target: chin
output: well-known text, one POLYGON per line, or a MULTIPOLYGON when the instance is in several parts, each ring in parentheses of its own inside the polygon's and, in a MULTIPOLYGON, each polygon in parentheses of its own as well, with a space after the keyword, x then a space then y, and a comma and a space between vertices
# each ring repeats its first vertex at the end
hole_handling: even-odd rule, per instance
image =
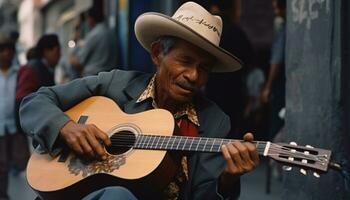
POLYGON ((183 103, 187 103, 192 101, 192 99, 193 95, 179 95, 178 97, 177 95, 176 101, 182 104, 183 103))

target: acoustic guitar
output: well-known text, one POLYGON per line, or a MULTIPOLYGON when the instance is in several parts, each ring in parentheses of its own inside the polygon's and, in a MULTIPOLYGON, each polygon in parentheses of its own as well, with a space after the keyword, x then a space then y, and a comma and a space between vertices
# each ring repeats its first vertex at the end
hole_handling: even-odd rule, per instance
MULTIPOLYGON (((170 164, 169 152, 180 151, 220 153, 222 145, 234 141, 230 139, 177 136, 173 136, 174 124, 173 116, 168 111, 161 109, 155 109, 135 114, 125 114, 114 101, 105 97, 97 96, 86 99, 65 112, 72 119, 79 123, 89 123, 94 124, 109 135, 112 145, 105 148, 108 154, 108 158, 102 161, 98 160, 85 160, 77 156, 67 148, 58 157, 52 157, 47 153, 41 153, 37 150, 34 151, 28 163, 27 170, 27 179, 30 186, 44 199, 80 199, 91 192, 103 187, 113 185, 121 185, 129 188, 134 193, 141 196, 145 193, 151 194, 162 190, 166 184, 170 181, 174 174, 175 169, 170 169, 175 165, 170 164)), ((279 162, 286 164, 285 170, 291 170, 291 166, 301 167, 301 173, 306 174, 307 169, 313 170, 315 176, 320 177, 319 173, 327 172, 330 166, 339 170, 339 165, 330 161, 332 151, 308 146, 299 146, 294 143, 289 144, 260 141, 255 141, 256 148, 260 155, 269 157, 279 162)))

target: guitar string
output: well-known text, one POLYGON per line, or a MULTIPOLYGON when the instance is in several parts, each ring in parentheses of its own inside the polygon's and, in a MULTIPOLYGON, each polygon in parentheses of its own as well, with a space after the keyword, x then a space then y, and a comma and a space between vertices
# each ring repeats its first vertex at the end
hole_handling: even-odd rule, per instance
MULTIPOLYGON (((182 143, 183 140, 187 140, 182 136, 160 136, 146 135, 146 137, 145 138, 144 135, 138 140, 143 140, 144 137, 145 139, 144 138, 145 141, 144 142, 148 143, 152 142, 153 144, 158 137, 158 144, 159 140, 163 140, 163 144, 167 138, 168 141, 169 139, 169 143, 172 142, 177 142, 182 143)), ((136 139, 136 137, 130 137, 130 135, 121 135, 119 134, 118 136, 114 135, 115 136, 112 136, 111 140, 117 139, 119 141, 123 141, 120 139, 128 139, 125 141, 130 142, 134 142, 136 139)), ((214 139, 216 143, 228 143, 234 141, 242 141, 240 140, 221 139, 217 138, 209 138, 212 140, 214 139)), ((288 151, 290 151, 292 148, 282 146, 277 144, 271 143, 271 144, 270 148, 277 147, 280 149, 288 151)), ((201 139, 197 137, 185 137, 188 139, 193 140, 193 142, 198 142, 198 140, 205 141, 207 141, 205 139, 201 139)), ((264 144, 268 142, 262 141, 255 141, 252 143, 256 143, 256 145, 264 144)), ((139 137, 138 135, 137 140, 139 137)), ((303 154, 302 152, 299 153, 303 154)), ((309 150, 312 151, 312 149, 309 150)))
MULTIPOLYGON (((183 137, 177 138, 173 136, 160 136, 148 137, 148 136, 144 139, 142 138, 138 140, 145 140, 141 142, 136 142, 139 144, 143 145, 143 143, 151 143, 153 144, 158 137, 158 141, 155 143, 159 145, 159 141, 163 143, 169 141, 169 143, 172 142, 184 143, 188 142, 188 139, 193 142, 197 142, 201 141, 202 142, 206 141, 205 139, 201 139, 196 137, 186 137, 186 139, 183 139, 183 137)), ((114 135, 111 139, 113 141, 125 142, 129 142, 134 143, 136 139, 134 138, 136 137, 131 137, 128 135, 123 135, 115 137, 114 135)), ((212 145, 217 145, 214 143, 228 143, 236 140, 223 139, 213 138, 209 138, 216 141, 208 143, 212 145)), ((272 143, 271 144, 271 148, 276 147, 280 149, 289 151, 292 149, 290 148, 289 148, 272 143)), ((268 142, 260 141, 255 141, 252 143, 256 143, 256 145, 264 144, 268 142)))
MULTIPOLYGON (((221 152, 221 149, 220 151, 218 150, 220 146, 221 145, 214 145, 212 149, 217 149, 215 150, 209 150, 212 148, 206 148, 198 147, 198 150, 201 151, 208 152, 206 151, 213 152, 221 152)), ((304 154, 297 156, 301 159, 306 159, 310 161, 323 161, 313 156, 305 156, 304 154)), ((295 157, 295 155, 289 153, 291 152, 286 152, 289 154, 283 153, 273 153, 273 151, 272 151, 267 154, 267 155, 271 156, 276 155, 280 156, 291 157, 291 156, 295 157)), ((121 144, 119 145, 113 145, 116 147, 129 147, 131 148, 136 146, 130 144, 130 145, 121 144)), ((265 148, 257 148, 257 151, 261 154, 264 152, 265 148)), ((152 149, 163 150, 162 148, 158 148, 150 146, 149 145, 148 149, 152 149)), ((168 149, 171 150, 181 150, 181 148, 175 148, 173 149, 168 149)), ((145 147, 140 148, 143 149, 145 149, 145 147)), ((165 148, 164 150, 166 150, 165 148)))
MULTIPOLYGON (((271 151, 276 150, 279 155, 283 154, 286 154, 282 156, 294 156, 297 155, 302 158, 300 159, 305 159, 317 161, 322 161, 323 156, 319 156, 310 154, 308 155, 298 151, 294 152, 290 155, 291 153, 290 148, 288 148, 278 145, 272 143, 270 149, 271 151)), ((175 138, 172 136, 160 136, 152 136, 154 137, 149 137, 148 141, 140 142, 136 144, 142 147, 143 145, 148 146, 150 147, 148 148, 156 148, 153 146, 158 144, 160 143, 153 144, 156 137, 160 138, 162 137, 170 140, 169 141, 168 143, 173 143, 177 142, 177 146, 182 143, 183 137, 179 140, 176 140, 179 138, 175 138)), ((195 148, 204 151, 209 151, 213 149, 217 149, 221 146, 221 142, 220 144, 216 144, 214 143, 206 145, 202 143, 200 143, 198 138, 193 137, 191 138, 195 140, 192 142, 192 146, 199 146, 195 148), (208 148, 205 147, 208 146, 208 148)), ((128 147, 133 147, 132 143, 133 144, 135 140, 135 137, 129 137, 132 135, 120 135, 116 138, 113 138, 114 141, 121 142, 128 142, 125 144, 130 144, 130 146, 128 147), (118 138, 123 137, 123 136, 130 140, 121 140, 118 138)), ((259 149, 258 147, 257 149, 259 153, 262 153, 265 148, 266 147, 262 147, 259 149)), ((218 139, 216 140, 228 141, 232 141, 233 140, 225 139, 218 139)), ((256 144, 262 144, 267 142, 260 141, 262 142, 258 141, 260 142, 256 144)), ((185 145, 185 140, 182 144, 185 145)), ((180 148, 173 148, 179 150, 180 148)), ((175 145, 173 144, 172 144, 172 148, 175 145)), ((214 151, 218 153, 218 150, 214 151)), ((271 153, 267 155, 273 155, 271 153)), ((219 141, 215 142, 219 143, 219 141)), ((118 146, 122 146, 124 145, 120 145, 118 146)), ((206 140, 201 140, 204 141, 206 140)), ((165 142, 164 140, 163 143, 165 142)))
MULTIPOLYGON (((164 140, 167 139, 170 141, 167 143, 173 143, 177 142, 177 144, 181 144, 183 142, 184 146, 186 141, 183 141, 184 140, 182 136, 177 136, 179 138, 176 138, 176 136, 160 136, 155 135, 153 136, 147 135, 147 136, 143 142, 139 142, 138 145, 142 146, 143 145, 147 145, 147 146, 151 145, 155 145, 159 144, 159 141, 161 137, 163 141, 163 143, 167 141, 164 140), (158 142, 155 143, 157 144, 153 144, 157 138, 158 138, 158 142)), ((272 143, 271 142, 270 150, 283 150, 281 151, 287 154, 290 153, 292 149, 290 148, 279 145, 272 143), (276 147, 278 148, 273 148, 276 147)), ((117 139, 120 143, 122 137, 129 139, 125 142, 132 142, 132 144, 135 140, 135 137, 129 137, 134 135, 123 135, 119 134, 116 138, 112 138, 112 140, 117 139)), ((231 142, 235 140, 225 139, 211 138, 209 139, 213 139, 218 140, 210 144, 209 142, 209 146, 219 145, 220 144, 215 144, 215 142, 221 144, 225 142, 231 142)), ((200 142, 200 139, 196 137, 187 137, 187 139, 193 139, 192 144, 193 146, 200 145, 205 145, 200 143, 199 144, 196 142, 200 142)), ((302 152, 296 151, 297 152, 293 152, 293 154, 298 154, 301 156, 307 157, 308 158, 313 157, 317 157, 317 155, 311 155, 313 154, 306 155, 302 152)), ((261 141, 254 141, 257 145, 266 143, 267 142, 261 141)), ((202 138, 202 142, 207 140, 203 139, 202 138)), ((111 137, 115 137, 117 135, 115 135, 111 137)), ((211 147, 209 148, 213 148, 215 147, 211 147)), ((142 140, 143 138, 139 139, 142 140)), ((321 157, 323 157, 322 154, 321 157)))

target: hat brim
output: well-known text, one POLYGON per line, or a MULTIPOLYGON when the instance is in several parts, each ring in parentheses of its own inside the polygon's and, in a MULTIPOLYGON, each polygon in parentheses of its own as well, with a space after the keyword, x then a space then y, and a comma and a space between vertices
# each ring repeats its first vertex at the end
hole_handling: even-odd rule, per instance
POLYGON ((212 72, 232 72, 240 69, 243 65, 242 61, 224 49, 212 43, 208 40, 202 36, 195 32, 187 26, 181 23, 166 15, 161 14, 159 13, 149 12, 143 14, 139 16, 135 23, 135 31, 136 37, 142 46, 150 53, 151 44, 161 36, 174 36, 185 40, 203 49, 208 52, 215 57, 216 57, 218 62, 213 66, 212 72))

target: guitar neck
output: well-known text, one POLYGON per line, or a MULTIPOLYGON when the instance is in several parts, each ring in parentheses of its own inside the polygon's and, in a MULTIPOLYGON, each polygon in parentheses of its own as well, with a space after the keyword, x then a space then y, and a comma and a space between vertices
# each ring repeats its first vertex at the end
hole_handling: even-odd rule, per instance
MULTIPOLYGON (((131 147, 137 149, 162 150, 180 151, 203 152, 221 152, 221 146, 235 141, 242 141, 240 140, 227 139, 215 138, 197 137, 177 136, 170 136, 148 135, 138 135, 132 140, 126 140, 125 136, 117 135, 112 136, 112 141, 122 140, 123 139, 123 143, 119 142, 120 146, 131 147), (125 137, 121 139, 120 137, 125 137)), ((256 146, 257 150, 260 155, 265 155, 269 147, 270 142, 258 141, 253 142, 256 146)))

